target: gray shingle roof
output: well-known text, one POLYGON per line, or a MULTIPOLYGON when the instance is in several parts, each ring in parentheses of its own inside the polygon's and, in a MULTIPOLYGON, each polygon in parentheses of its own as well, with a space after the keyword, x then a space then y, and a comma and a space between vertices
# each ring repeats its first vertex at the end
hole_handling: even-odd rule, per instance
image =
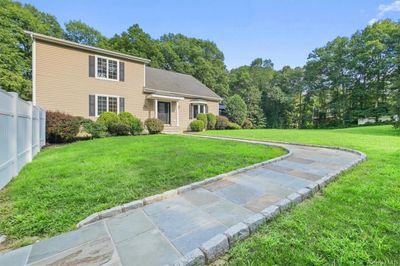
POLYGON ((146 66, 146 83, 145 92, 149 92, 164 93, 175 95, 184 96, 192 98, 201 98, 219 101, 221 98, 214 92, 192 76, 190 75, 178 73, 170 71, 153 68, 146 66))

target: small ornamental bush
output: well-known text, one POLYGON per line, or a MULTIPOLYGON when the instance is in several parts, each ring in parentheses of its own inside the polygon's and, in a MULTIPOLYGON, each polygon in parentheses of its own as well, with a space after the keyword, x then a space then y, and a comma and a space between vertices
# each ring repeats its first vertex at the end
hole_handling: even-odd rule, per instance
POLYGON ((145 121, 145 125, 150 135, 151 134, 157 134, 162 132, 164 128, 164 125, 162 121, 158 119, 154 118, 150 118, 145 121))
POLYGON ((119 122, 126 125, 130 126, 132 123, 134 119, 134 117, 131 113, 127 112, 122 112, 118 114, 119 122))
POLYGON ((125 124, 118 122, 120 123, 111 123, 108 127, 108 132, 113 136, 126 136, 130 134, 130 130, 131 130, 129 126, 125 124))
POLYGON ((204 129, 208 128, 207 127, 208 122, 207 119, 207 115, 203 113, 199 113, 196 118, 198 119, 196 120, 200 120, 203 121, 204 125, 204 129))
POLYGON ((130 129, 131 127, 131 134, 134 135, 139 135, 143 132, 144 128, 143 122, 138 118, 134 117, 133 124, 132 122, 130 129))
POLYGON ((235 123, 231 122, 229 122, 227 128, 228 129, 241 129, 241 126, 235 123))
POLYGON ((82 130, 90 134, 92 138, 99 138, 106 137, 107 135, 107 128, 103 125, 95 122, 89 119, 82 119, 81 118, 80 123, 82 130))
POLYGON ((253 124, 250 119, 247 118, 243 123, 242 126, 243 129, 252 129, 254 128, 253 124))
POLYGON ((59 112, 55 112, 47 111, 46 114, 46 132, 47 142, 52 143, 64 143, 73 142, 76 138, 77 133, 78 135, 80 125, 79 118, 63 113, 59 112))
POLYGON ((195 132, 200 132, 204 130, 204 122, 201 120, 195 120, 191 122, 190 125, 191 130, 195 132))
POLYGON ((216 116, 213 114, 212 113, 208 113, 207 116, 207 129, 213 130, 214 128, 215 130, 216 120, 216 116))
POLYGON ((117 114, 113 112, 102 112, 98 118, 97 118, 96 122, 104 126, 108 129, 111 124, 114 123, 119 123, 119 118, 117 114))
POLYGON ((220 130, 226 129, 228 127, 229 121, 227 117, 223 116, 217 116, 216 118, 216 122, 215 129, 220 130))
POLYGON ((126 125, 129 126, 131 135, 138 135, 142 133, 143 129, 144 129, 143 124, 140 119, 132 115, 131 113, 127 112, 123 112, 119 114, 118 115, 119 119, 121 123, 126 125))

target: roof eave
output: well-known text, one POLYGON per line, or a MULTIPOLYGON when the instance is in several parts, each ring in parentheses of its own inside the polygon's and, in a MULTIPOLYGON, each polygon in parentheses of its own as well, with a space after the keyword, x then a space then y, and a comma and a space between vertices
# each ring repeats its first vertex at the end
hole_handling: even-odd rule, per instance
POLYGON ((175 92, 160 90, 144 87, 144 92, 147 93, 168 93, 166 94, 181 96, 191 98, 197 98, 214 101, 222 101, 222 98, 218 97, 205 96, 199 95, 190 94, 175 92))
POLYGON ((144 58, 134 56, 121 53, 108 50, 100 48, 90 46, 76 43, 71 41, 65 40, 36 33, 29 31, 24 31, 26 34, 31 36, 31 38, 57 44, 75 48, 92 52, 104 54, 128 60, 139 62, 146 64, 150 63, 152 61, 151 60, 144 58))

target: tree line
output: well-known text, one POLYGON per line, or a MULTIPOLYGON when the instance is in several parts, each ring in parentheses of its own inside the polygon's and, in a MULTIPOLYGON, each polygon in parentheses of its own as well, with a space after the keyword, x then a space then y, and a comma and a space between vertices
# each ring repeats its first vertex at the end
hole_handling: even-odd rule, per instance
POLYGON ((31 99, 31 49, 30 40, 23 31, 28 30, 89 45, 117 51, 147 58, 151 60, 150 66, 192 75, 225 99, 227 115, 234 120, 240 117, 240 121, 234 121, 258 128, 310 128, 343 127, 355 125, 358 118, 379 118, 385 116, 400 115, 400 23, 390 20, 383 20, 354 33, 351 37, 338 37, 325 45, 312 51, 303 67, 293 68, 286 66, 279 70, 274 69, 273 61, 267 59, 257 58, 249 64, 228 71, 224 62, 224 54, 213 41, 188 37, 181 34, 165 34, 157 39, 153 38, 136 24, 132 25, 125 31, 110 38, 105 38, 99 31, 80 21, 72 20, 65 24, 64 30, 53 15, 39 11, 31 5, 25 5, 7 0, 0 0, 0 79, 0 86, 7 90, 18 92, 25 99, 31 99))

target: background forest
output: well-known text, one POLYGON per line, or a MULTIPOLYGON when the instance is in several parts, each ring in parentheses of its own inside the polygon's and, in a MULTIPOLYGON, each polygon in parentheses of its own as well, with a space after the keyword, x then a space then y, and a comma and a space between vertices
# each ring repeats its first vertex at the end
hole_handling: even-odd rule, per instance
POLYGON ((258 128, 311 128, 344 127, 356 125, 359 118, 390 116, 400 115, 400 21, 383 20, 354 33, 351 37, 337 37, 323 47, 317 48, 310 53, 305 66, 293 68, 286 66, 279 70, 274 69, 274 64, 269 59, 257 58, 248 64, 228 71, 224 62, 224 55, 213 41, 188 37, 181 34, 165 34, 157 39, 153 38, 136 24, 132 25, 125 31, 110 38, 106 38, 98 31, 80 21, 70 21, 62 28, 54 16, 40 11, 31 5, 25 5, 7 0, 0 0, 0 85, 3 89, 18 92, 23 99, 31 100, 31 51, 30 38, 24 34, 24 29, 89 45, 108 49, 151 59, 150 66, 193 75, 225 99, 229 117, 229 110, 241 111, 246 119, 238 122, 258 128))

